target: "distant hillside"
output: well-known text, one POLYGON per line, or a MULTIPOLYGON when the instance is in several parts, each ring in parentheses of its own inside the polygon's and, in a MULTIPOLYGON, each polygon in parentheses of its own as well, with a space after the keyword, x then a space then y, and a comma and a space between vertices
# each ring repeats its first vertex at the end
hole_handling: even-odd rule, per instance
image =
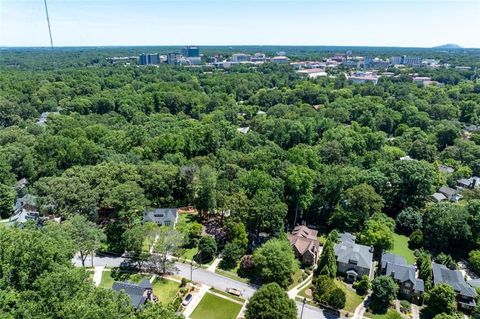
POLYGON ((462 48, 462 47, 456 44, 446 44, 442 45, 434 47, 434 49, 458 49, 462 48))

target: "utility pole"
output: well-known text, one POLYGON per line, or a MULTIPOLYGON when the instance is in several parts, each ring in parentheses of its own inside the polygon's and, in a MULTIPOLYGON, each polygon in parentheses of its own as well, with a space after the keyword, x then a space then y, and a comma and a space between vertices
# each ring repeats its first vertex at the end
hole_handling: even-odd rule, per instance
POLYGON ((44 3, 46 15, 48 27, 49 33, 49 35, 51 47, 53 50, 53 41, 52 36, 50 23, 48 10, 47 1, 48 0, 44 0, 44 3))
POLYGON ((306 299, 305 297, 303 300, 303 301, 301 313, 300 319, 303 319, 303 314, 305 305, 307 300, 306 299))

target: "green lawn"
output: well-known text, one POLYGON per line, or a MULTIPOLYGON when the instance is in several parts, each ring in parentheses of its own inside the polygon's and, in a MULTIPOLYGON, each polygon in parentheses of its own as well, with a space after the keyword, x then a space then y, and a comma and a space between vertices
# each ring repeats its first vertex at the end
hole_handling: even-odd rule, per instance
POLYGON ((142 274, 134 273, 122 272, 113 274, 113 278, 112 275, 112 271, 104 271, 102 274, 102 278, 99 286, 105 288, 110 288, 112 287, 114 282, 117 281, 131 281, 136 283, 140 283, 144 278, 150 278, 142 274))
POLYGON ((198 250, 198 248, 197 247, 193 247, 191 248, 186 248, 182 249, 182 253, 177 257, 180 259, 185 259, 192 260, 195 255, 197 254, 198 250))
POLYGON ((369 318, 376 319, 384 319, 388 318, 388 314, 393 315, 396 313, 396 310, 392 309, 388 309, 387 313, 383 314, 374 314, 368 311, 365 312, 364 316, 369 318))
POLYGON ((313 292, 313 287, 311 283, 305 286, 299 291, 298 296, 309 298, 313 298, 313 296, 309 295, 306 294, 306 290, 308 289, 312 289, 313 292))
POLYGON ((242 305, 233 302, 217 296, 207 292, 203 298, 193 312, 190 317, 193 319, 235 319, 240 311, 242 307, 242 305))
POLYGON ((301 269, 299 269, 293 274, 292 279, 293 279, 292 282, 287 289, 288 290, 290 290, 302 282, 303 280, 302 276, 303 272, 301 269))
POLYGON ((107 288, 108 289, 112 288, 113 284, 115 280, 111 277, 111 271, 103 271, 101 281, 99 285, 99 287, 107 288))
POLYGON ((247 283, 251 282, 249 278, 241 277, 236 273, 235 269, 233 270, 228 271, 217 268, 215 271, 218 274, 231 279, 246 283, 247 283))
POLYGON ((394 235, 394 246, 392 250, 389 252, 405 257, 407 263, 411 264, 415 264, 415 260, 416 260, 413 252, 408 246, 408 237, 403 235, 395 234, 394 235))
POLYGON ((342 309, 348 312, 353 313, 358 305, 363 301, 362 297, 358 295, 355 291, 350 288, 343 282, 337 279, 336 278, 335 282, 337 286, 338 287, 344 291, 346 295, 346 303, 344 308, 342 309))
POLYGON ((154 295, 158 297, 159 301, 164 304, 168 304, 172 302, 176 294, 179 289, 179 283, 174 281, 163 278, 157 278, 154 280, 153 287, 153 291, 154 295))
POLYGON ((215 293, 223 295, 231 299, 233 299, 243 303, 244 301, 245 303, 245 299, 236 296, 229 293, 225 291, 223 291, 213 288, 210 289, 210 290, 215 293))

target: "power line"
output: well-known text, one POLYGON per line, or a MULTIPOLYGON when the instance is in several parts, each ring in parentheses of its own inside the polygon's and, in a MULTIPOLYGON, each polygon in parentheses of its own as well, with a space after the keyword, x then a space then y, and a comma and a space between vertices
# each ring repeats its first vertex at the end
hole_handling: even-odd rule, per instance
POLYGON ((51 47, 53 50, 53 43, 51 29, 49 17, 47 2, 48 1, 44 0, 44 2, 46 14, 47 21, 49 33, 51 47))

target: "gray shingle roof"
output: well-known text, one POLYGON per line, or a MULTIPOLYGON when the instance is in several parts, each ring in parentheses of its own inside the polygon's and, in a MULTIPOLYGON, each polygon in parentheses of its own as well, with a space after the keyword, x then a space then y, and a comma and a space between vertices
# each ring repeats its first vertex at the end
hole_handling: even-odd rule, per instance
POLYGON ((413 285, 414 289, 417 291, 424 292, 424 283, 422 279, 416 279, 416 269, 413 265, 408 265, 404 257, 395 254, 387 253, 382 255, 381 265, 382 263, 382 271, 384 271, 386 275, 391 276, 396 280, 402 282, 410 281, 413 285))
POLYGON ((422 291, 423 293, 424 287, 424 283, 422 279, 417 279, 415 275, 416 271, 415 267, 410 265, 398 265, 387 263, 386 271, 386 275, 392 276, 396 280, 403 282, 410 281, 414 285, 414 289, 418 291, 422 291))
POLYGON ((113 290, 117 292, 123 291, 130 297, 132 305, 135 309, 137 309, 146 302, 146 298, 144 295, 145 289, 139 285, 133 283, 123 282, 115 282, 112 287, 113 290))
POLYGON ((434 284, 436 285, 441 283, 445 283, 453 287, 453 289, 460 295, 474 298, 478 297, 476 291, 470 286, 466 283, 461 272, 457 270, 452 270, 441 264, 433 263, 432 262, 434 284))
POLYGON ((352 235, 348 236, 341 236, 345 234, 341 234, 339 238, 345 238, 346 240, 339 243, 334 246, 334 252, 337 257, 337 261, 345 264, 352 263, 356 264, 360 267, 370 269, 372 264, 373 254, 371 251, 371 247, 357 244, 351 241, 352 235))
POLYGON ((402 256, 390 253, 384 253, 382 256, 381 261, 381 265, 382 269, 385 269, 387 265, 387 263, 389 263, 397 265, 407 265, 406 259, 402 256))

